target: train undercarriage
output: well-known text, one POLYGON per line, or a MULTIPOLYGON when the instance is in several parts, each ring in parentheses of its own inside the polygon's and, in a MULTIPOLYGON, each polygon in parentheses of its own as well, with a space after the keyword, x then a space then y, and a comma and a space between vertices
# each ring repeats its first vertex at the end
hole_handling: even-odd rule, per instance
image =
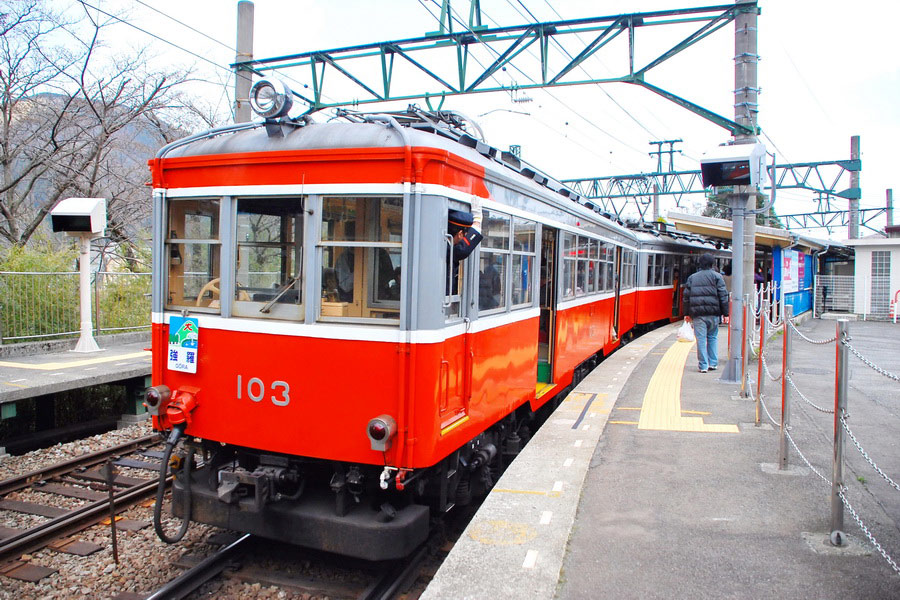
POLYGON ((172 504, 174 514, 183 519, 189 498, 189 520, 366 560, 389 560, 406 556, 426 539, 432 521, 453 509, 484 497, 529 438, 537 417, 524 406, 522 411, 509 416, 430 468, 403 470, 383 466, 337 462, 273 454, 206 441, 190 442, 192 451, 185 454, 203 456, 202 466, 189 469, 183 460, 176 470, 172 504))

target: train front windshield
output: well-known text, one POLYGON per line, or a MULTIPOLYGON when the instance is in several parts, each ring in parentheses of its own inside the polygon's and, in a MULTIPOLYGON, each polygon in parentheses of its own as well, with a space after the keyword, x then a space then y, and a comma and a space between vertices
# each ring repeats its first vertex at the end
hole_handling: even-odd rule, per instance
POLYGON ((327 196, 314 198, 286 197, 186 199, 170 199, 166 216, 166 262, 168 270, 165 307, 240 317, 306 321, 306 302, 317 303, 311 319, 322 321, 371 321, 387 324, 400 323, 403 199, 399 196, 327 196), (314 273, 304 273, 306 252, 316 257, 314 273), (308 222, 312 215, 320 215, 320 221, 308 222), (223 294, 230 300, 223 308, 223 294), (304 247, 305 237, 311 242, 304 247))

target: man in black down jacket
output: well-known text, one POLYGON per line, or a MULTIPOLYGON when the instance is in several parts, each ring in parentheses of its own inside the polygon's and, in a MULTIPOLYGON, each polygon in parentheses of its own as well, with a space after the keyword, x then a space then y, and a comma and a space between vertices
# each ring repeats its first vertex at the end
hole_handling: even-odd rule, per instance
POLYGON ((703 373, 716 369, 718 364, 717 345, 718 324, 721 316, 728 315, 729 296, 723 277, 712 269, 714 261, 713 256, 707 253, 702 255, 699 260, 700 270, 687 279, 683 295, 683 303, 686 321, 693 323, 696 338, 699 371, 703 373))

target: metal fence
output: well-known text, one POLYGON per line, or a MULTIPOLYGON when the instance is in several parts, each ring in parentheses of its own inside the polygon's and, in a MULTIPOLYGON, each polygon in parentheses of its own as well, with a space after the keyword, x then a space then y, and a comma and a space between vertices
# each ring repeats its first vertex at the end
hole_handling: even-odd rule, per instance
POLYGON ((817 316, 825 312, 841 312, 852 313, 854 309, 854 275, 819 275, 817 279, 815 304, 817 316))
POLYGON ((866 320, 886 320, 891 317, 890 306, 893 292, 890 288, 890 276, 870 275, 857 277, 852 275, 821 275, 817 277, 815 308, 815 316, 819 316, 824 312, 854 313, 866 320), (861 306, 857 303, 861 299, 861 306))
MULTIPOLYGON (((0 343, 10 343, 77 336, 80 330, 79 297, 79 272, 0 272, 0 343)), ((92 278, 92 312, 95 335, 150 328, 150 305, 151 275, 147 273, 115 272, 95 272, 92 278)))

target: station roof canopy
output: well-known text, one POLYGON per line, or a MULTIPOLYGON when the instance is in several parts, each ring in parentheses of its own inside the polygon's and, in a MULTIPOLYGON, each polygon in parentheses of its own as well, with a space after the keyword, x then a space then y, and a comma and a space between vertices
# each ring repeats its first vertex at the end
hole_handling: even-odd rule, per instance
MULTIPOLYGON (((829 247, 844 246, 840 243, 826 240, 822 240, 794 233, 788 230, 756 225, 756 245, 770 248, 793 246, 801 250, 812 252, 819 251, 829 247)), ((671 211, 667 214, 667 220, 673 223, 678 230, 731 241, 732 236, 732 224, 730 220, 671 211)))

